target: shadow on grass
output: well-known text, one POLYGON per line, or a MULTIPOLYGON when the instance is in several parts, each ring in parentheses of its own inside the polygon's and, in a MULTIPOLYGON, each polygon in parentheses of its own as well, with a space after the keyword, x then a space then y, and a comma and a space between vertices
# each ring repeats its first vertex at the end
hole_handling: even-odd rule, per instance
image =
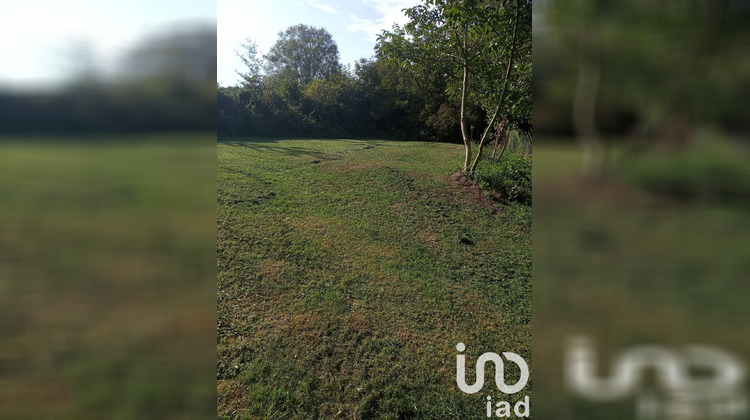
MULTIPOLYGON (((339 160, 340 158, 333 155, 332 153, 322 152, 309 147, 289 146, 281 143, 299 142, 309 144, 310 139, 250 139, 242 140, 229 139, 225 140, 219 140, 219 144, 248 148, 260 152, 264 152, 277 153, 292 157, 310 156, 319 161, 324 161, 339 160)), ((345 139, 315 139, 312 141, 332 142, 348 146, 336 152, 343 152, 351 149, 356 150, 363 150, 372 149, 377 146, 376 141, 345 139)))

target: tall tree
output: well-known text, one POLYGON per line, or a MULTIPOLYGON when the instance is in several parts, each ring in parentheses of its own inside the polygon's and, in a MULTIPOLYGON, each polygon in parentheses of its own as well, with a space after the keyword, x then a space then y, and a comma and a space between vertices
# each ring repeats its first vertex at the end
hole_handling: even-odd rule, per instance
POLYGON ((338 73, 340 69, 338 48, 330 33, 323 28, 317 28, 300 24, 291 27, 284 31, 279 33, 279 38, 265 57, 266 63, 266 72, 270 75, 280 75, 294 79, 303 86, 315 79, 327 79, 338 73))
POLYGON ((478 69, 478 98, 489 118, 486 126, 480 138, 477 153, 468 171, 473 174, 481 158, 484 148, 494 126, 504 118, 510 126, 531 132, 531 73, 532 69, 531 56, 531 24, 532 4, 530 0, 490 1, 479 10, 480 16, 488 14, 485 21, 488 27, 486 44, 482 64, 478 69), (503 74, 503 78, 498 78, 497 74, 503 74))
POLYGON ((260 72, 262 65, 261 61, 258 55, 257 45, 254 40, 248 37, 244 42, 240 44, 242 51, 235 51, 235 53, 242 61, 246 68, 244 72, 237 70, 235 71, 242 79, 244 85, 257 85, 260 81, 260 72))
POLYGON ((465 149, 463 172, 470 175, 474 172, 489 134, 501 115, 505 115, 508 111, 506 100, 511 89, 528 87, 526 83, 512 83, 513 77, 518 77, 519 69, 530 74, 531 24, 531 0, 426 0, 424 4, 405 10, 411 21, 402 28, 396 26, 393 31, 381 33, 377 49, 383 56, 400 61, 418 77, 437 74, 449 78, 448 91, 459 104, 458 108, 462 139, 465 149), (476 156, 472 152, 472 137, 467 112, 472 101, 479 102, 487 116, 476 156), (524 61, 521 66, 516 60, 522 57, 524 61))
POLYGON ((545 31, 538 36, 537 63, 554 62, 554 71, 548 71, 542 81, 560 102, 570 104, 572 126, 584 153, 584 172, 589 175, 600 176, 607 173, 606 141, 619 136, 638 148, 654 145, 679 147, 687 142, 692 124, 721 102, 712 87, 718 78, 709 76, 713 69, 720 68, 724 70, 735 61, 716 60, 722 53, 722 39, 728 36, 731 0, 662 0, 657 2, 641 0, 577 0, 573 1, 549 0, 543 15, 545 31))

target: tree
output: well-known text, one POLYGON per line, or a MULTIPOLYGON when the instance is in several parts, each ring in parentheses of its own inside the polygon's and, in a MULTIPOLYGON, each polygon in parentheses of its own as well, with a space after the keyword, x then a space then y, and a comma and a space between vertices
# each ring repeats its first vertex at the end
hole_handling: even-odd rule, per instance
MULTIPOLYGON (((444 75, 448 73, 448 63, 438 62, 430 73, 418 78, 397 61, 386 59, 381 55, 359 61, 351 72, 334 65, 337 71, 326 77, 316 77, 304 84, 291 68, 272 69, 271 63, 259 63, 256 44, 248 39, 238 54, 245 64, 238 72, 244 79, 240 86, 218 89, 220 132, 229 135, 300 135, 326 137, 385 137, 404 140, 415 139, 430 141, 460 141, 460 131, 458 105, 446 88, 450 84, 444 75)), ((475 126, 480 130, 485 114, 477 100, 467 104, 464 114, 465 121, 471 132, 475 126)))
MULTIPOLYGON (((458 103, 461 136, 465 149, 463 172, 469 175, 473 173, 480 159, 485 142, 500 116, 509 113, 506 100, 510 96, 509 91, 515 88, 531 88, 529 83, 511 83, 521 70, 530 76, 531 24, 531 0, 426 0, 425 4, 405 10, 411 21, 402 28, 397 26, 390 32, 384 32, 379 36, 378 51, 384 56, 399 61, 418 77, 439 76, 449 79, 448 92, 458 103), (479 140, 479 147, 475 157, 472 152, 472 136, 467 114, 471 101, 480 104, 486 115, 485 125, 479 140), (521 65, 515 61, 523 58, 521 65)), ((530 92, 515 97, 530 97, 530 92)))
MULTIPOLYGON (((558 1, 549 1, 543 16, 545 31, 537 37, 536 59, 540 66, 555 71, 545 71, 538 81, 548 93, 537 95, 538 99, 545 96, 569 107, 573 131, 584 151, 583 170, 587 175, 601 176, 607 173, 607 142, 620 141, 635 150, 656 145, 678 147, 687 143, 692 125, 722 102, 718 91, 713 88, 718 80, 727 80, 727 69, 737 62, 737 53, 732 60, 720 59, 727 46, 722 45, 732 34, 730 7, 734 2, 726 0, 710 0, 614 1, 594 0, 558 1), (716 69, 721 76, 710 77, 716 69)), ((737 79, 730 82, 736 90, 737 79)))
POLYGON ((266 72, 270 75, 281 75, 295 80, 303 86, 315 79, 327 79, 340 72, 339 55, 337 46, 330 33, 323 28, 317 28, 300 24, 291 27, 284 31, 279 33, 279 38, 265 57, 266 63, 266 72))
POLYGON ((207 86, 211 89, 216 80, 216 30, 212 27, 200 27, 198 28, 177 30, 152 35, 129 51, 120 59, 118 81, 144 81, 150 79, 159 79, 162 85, 167 81, 203 87, 207 86))
POLYGON ((244 85, 257 85, 260 81, 261 61, 258 56, 257 44, 251 38, 247 38, 244 43, 241 43, 242 51, 235 51, 235 54, 240 58, 247 69, 245 72, 235 71, 242 79, 244 85))
POLYGON ((531 19, 532 5, 530 0, 503 1, 490 1, 480 12, 480 17, 489 10, 495 11, 485 20, 488 26, 486 60, 479 69, 479 101, 490 118, 480 139, 477 153, 468 172, 473 174, 481 158, 485 145, 493 128, 503 120, 506 122, 504 129, 513 128, 529 133, 531 132, 531 79, 532 72, 531 53, 531 19), (502 79, 498 79, 497 74, 504 74, 502 79))

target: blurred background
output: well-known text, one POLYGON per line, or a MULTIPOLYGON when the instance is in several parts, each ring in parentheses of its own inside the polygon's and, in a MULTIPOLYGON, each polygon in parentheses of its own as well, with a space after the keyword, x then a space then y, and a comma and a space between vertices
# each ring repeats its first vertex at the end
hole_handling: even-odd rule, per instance
POLYGON ((666 0, 660 1, 536 0, 534 6, 534 101, 535 155, 533 164, 534 186, 534 318, 534 416, 546 419, 727 419, 748 418, 746 365, 750 358, 748 283, 750 276, 750 107, 746 99, 750 93, 750 2, 737 0, 666 0))
POLYGON ((0 418, 130 419, 211 418, 215 415, 215 250, 216 2, 203 0, 117 3, 76 0, 66 2, 4 1, 0 25, 5 36, 0 49, 0 244, 0 418))

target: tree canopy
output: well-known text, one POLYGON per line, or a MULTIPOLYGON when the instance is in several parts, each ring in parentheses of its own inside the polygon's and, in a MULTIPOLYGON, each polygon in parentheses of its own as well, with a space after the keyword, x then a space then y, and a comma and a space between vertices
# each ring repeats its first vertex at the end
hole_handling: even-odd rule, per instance
POLYGON ((411 21, 402 27, 397 26, 380 36, 373 57, 356 62, 353 71, 339 65, 337 46, 327 31, 302 25, 293 26, 279 34, 279 39, 258 64, 258 51, 251 39, 244 44, 246 72, 242 72, 243 86, 219 87, 219 135, 351 137, 379 137, 405 140, 463 142, 467 150, 463 171, 472 173, 481 153, 471 154, 471 143, 480 142, 479 150, 501 127, 531 132, 531 2, 527 0, 498 0, 442 1, 428 0, 422 5, 405 10, 411 21))
POLYGON ((504 116, 518 126, 530 130, 531 92, 531 0, 427 0, 423 3, 405 11, 410 20, 403 28, 397 26, 391 31, 383 31, 376 47, 381 57, 398 62, 418 78, 442 77, 447 81, 446 92, 458 105, 462 140, 465 146, 464 172, 472 174, 481 156, 482 147, 496 123, 504 116), (475 156, 472 152, 472 132, 467 116, 470 101, 479 105, 486 116, 479 138, 479 149, 475 156))
POLYGON ((284 31, 279 33, 279 38, 264 57, 266 61, 265 71, 270 75, 280 75, 291 78, 303 85, 307 84, 316 79, 326 79, 332 77, 340 71, 339 56, 338 48, 330 33, 323 28, 317 28, 300 24, 291 27, 284 31))
POLYGON ((609 143, 617 142, 634 151, 655 147, 681 147, 687 143, 695 125, 720 125, 738 130, 747 130, 746 109, 741 106, 748 91, 748 72, 739 70, 748 66, 747 27, 747 7, 733 0, 703 0, 621 1, 578 0, 574 1, 550 1, 539 11, 542 27, 536 38, 535 59, 538 72, 535 82, 536 119, 547 132, 567 135, 578 140, 586 152, 586 171, 600 175, 607 171, 606 149, 609 143))

